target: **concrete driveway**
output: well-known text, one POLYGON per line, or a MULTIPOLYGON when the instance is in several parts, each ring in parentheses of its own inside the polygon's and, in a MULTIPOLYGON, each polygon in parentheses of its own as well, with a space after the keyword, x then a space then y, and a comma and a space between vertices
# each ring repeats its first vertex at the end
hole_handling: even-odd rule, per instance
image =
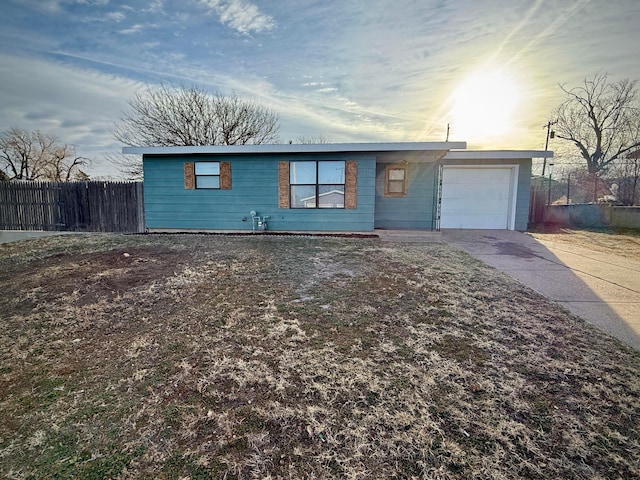
POLYGON ((443 230, 442 239, 447 243, 465 251, 474 257, 494 267, 563 306, 568 310, 640 351, 640 262, 618 256, 536 239, 525 233, 509 231, 481 230, 443 230))

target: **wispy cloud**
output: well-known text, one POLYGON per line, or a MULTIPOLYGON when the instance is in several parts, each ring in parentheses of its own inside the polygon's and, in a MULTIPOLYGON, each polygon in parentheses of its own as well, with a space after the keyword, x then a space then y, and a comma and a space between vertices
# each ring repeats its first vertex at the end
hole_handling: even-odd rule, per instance
POLYGON ((315 90, 319 93, 329 93, 338 91, 338 89, 334 87, 326 87, 315 90))
POLYGON ((45 12, 50 13, 56 12, 60 10, 60 6, 61 0, 24 0, 24 5, 29 8, 37 11, 41 11, 45 12))
POLYGON ((270 16, 261 12, 257 6, 245 0, 201 0, 201 3, 205 5, 215 12, 222 23, 236 30, 242 34, 261 33, 270 31, 274 29, 276 25, 274 19, 270 16))
POLYGON ((164 5, 163 0, 155 0, 148 4, 147 7, 142 9, 143 13, 160 14, 164 14, 164 5))
POLYGON ((30 130, 38 129, 58 137, 61 142, 78 145, 79 154, 96 160, 92 164, 92 173, 99 175, 109 174, 111 166, 101 160, 104 156, 118 151, 119 146, 109 133, 113 123, 127 107, 127 101, 143 84, 121 77, 102 74, 94 70, 73 68, 43 60, 29 59, 0 55, 0 63, 5 67, 2 72, 3 87, 0 91, 0 132, 14 126, 30 130), (21 101, 22 97, 31 98, 28 105, 21 101))
POLYGON ((141 24, 137 24, 125 29, 119 30, 119 33, 127 35, 130 34, 138 33, 143 29, 143 25, 141 24))
POLYGON ((108 20, 116 21, 114 22, 119 22, 125 19, 125 14, 121 12, 112 12, 105 15, 108 20))
POLYGON ((67 2, 73 4, 77 4, 93 6, 105 6, 109 4, 110 0, 67 0, 67 2))

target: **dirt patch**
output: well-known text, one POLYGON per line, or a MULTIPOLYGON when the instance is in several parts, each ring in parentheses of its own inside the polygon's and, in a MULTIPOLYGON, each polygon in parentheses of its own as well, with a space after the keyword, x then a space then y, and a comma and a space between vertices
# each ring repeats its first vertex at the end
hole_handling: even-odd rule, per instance
POLYGON ((71 297, 76 305, 80 307, 95 303, 100 299, 110 301, 128 291, 148 285, 179 273, 189 259, 186 253, 171 250, 165 247, 142 247, 138 248, 120 248, 103 252, 78 254, 66 253, 56 254, 32 264, 32 271, 18 272, 13 276, 14 285, 18 288, 38 292, 38 297, 43 301, 49 301, 58 297, 71 297))
POLYGON ((18 242, 0 250, 0 474, 8 478, 499 478, 637 478, 640 474, 640 355, 507 277, 442 244, 393 244, 372 239, 182 235, 86 235, 18 242))

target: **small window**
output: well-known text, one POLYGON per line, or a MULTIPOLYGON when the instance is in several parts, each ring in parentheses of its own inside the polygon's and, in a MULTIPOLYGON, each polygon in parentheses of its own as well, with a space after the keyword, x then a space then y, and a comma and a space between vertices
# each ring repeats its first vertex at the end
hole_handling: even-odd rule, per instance
POLYGON ((385 196, 406 196, 407 192, 407 165, 387 165, 385 173, 385 196))
POLYGON ((196 162, 195 167, 196 189, 220 189, 220 162, 196 162))
POLYGON ((295 161, 290 163, 289 175, 290 195, 290 208, 344 208, 345 184, 345 161, 295 161))

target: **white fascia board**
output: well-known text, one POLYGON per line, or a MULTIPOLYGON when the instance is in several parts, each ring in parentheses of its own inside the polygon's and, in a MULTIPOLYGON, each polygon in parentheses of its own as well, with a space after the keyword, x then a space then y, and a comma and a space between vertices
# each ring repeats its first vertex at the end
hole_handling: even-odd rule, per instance
POLYGON ((516 150, 483 150, 465 151, 456 150, 452 151, 448 151, 443 160, 464 160, 501 159, 521 159, 544 158, 553 158, 553 151, 516 150))
POLYGON ((214 154, 220 155, 229 154, 269 154, 298 153, 333 153, 372 152, 419 151, 448 151, 452 149, 466 149, 466 142, 399 142, 395 143, 338 143, 316 144, 273 144, 222 146, 188 146, 166 147, 123 147, 122 154, 165 155, 214 154))

